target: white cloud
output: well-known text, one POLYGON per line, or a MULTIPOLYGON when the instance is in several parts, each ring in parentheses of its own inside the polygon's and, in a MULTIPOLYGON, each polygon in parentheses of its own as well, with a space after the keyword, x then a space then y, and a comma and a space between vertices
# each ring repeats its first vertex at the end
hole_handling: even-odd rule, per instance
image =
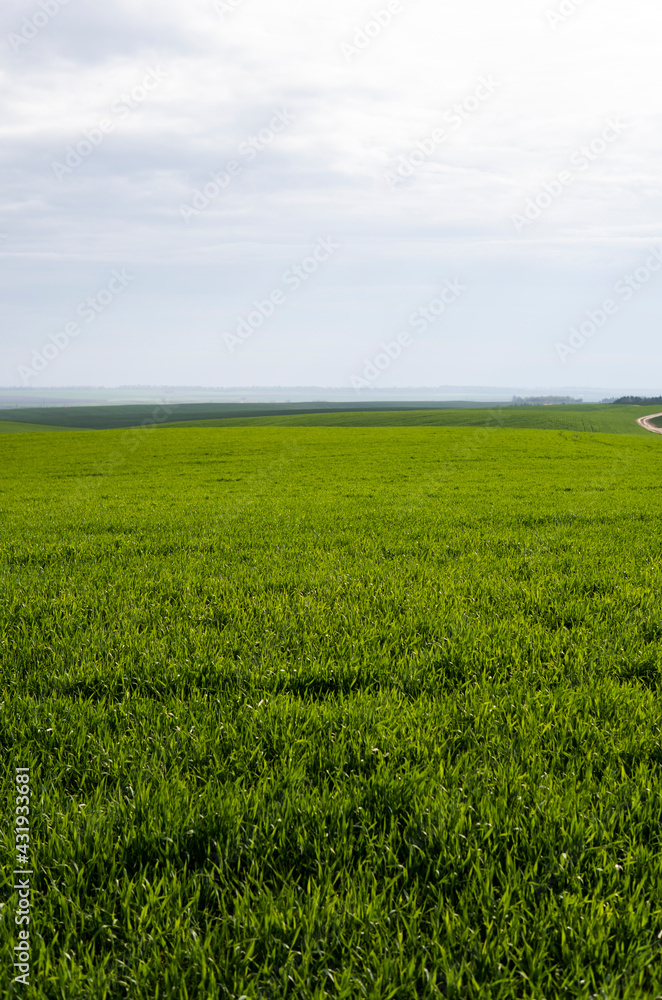
MULTIPOLYGON (((461 270, 472 288, 439 350, 412 350, 388 371, 393 384, 463 381, 568 383, 552 350, 583 302, 590 309, 601 287, 662 236, 657 42, 662 12, 652 0, 641 0, 635 18, 623 0, 587 0, 553 29, 546 14, 561 4, 476 0, 446 8, 430 0, 402 0, 401 11, 374 19, 389 3, 312 5, 306 0, 243 0, 222 18, 210 0, 114 0, 100 7, 70 0, 19 50, 11 40, 42 7, 7 0, 0 29, 6 48, 0 93, 2 195, 0 223, 5 296, 0 383, 13 384, 22 359, 67 321, 67 308, 116 265, 130 267, 137 279, 120 307, 101 319, 93 339, 74 345, 41 378, 43 384, 108 382, 341 383, 364 354, 395 330, 393 320, 429 300, 438 280, 461 270), (236 358, 228 359, 221 334, 306 248, 328 233, 344 246, 323 275, 236 358), (584 170, 574 165, 574 179, 531 224, 516 232, 511 218, 573 162, 575 151, 599 137, 609 119, 626 121, 629 128, 584 170), (394 191, 385 176, 490 76, 500 86, 394 191), (187 223, 180 209, 233 159, 242 165, 231 182, 187 223), (250 158, 239 150, 267 127, 277 109, 287 109, 296 119, 250 158), (143 95, 140 89, 154 67, 162 67, 158 84, 143 95), (342 46, 358 39, 363 48, 348 61, 342 46), (70 172, 52 168, 72 151, 70 172)), ((650 354, 657 339, 655 310, 638 307, 630 371, 640 384, 650 379, 650 354)), ((621 384, 622 352, 595 343, 581 353, 582 381, 621 384)), ((609 336, 633 336, 626 315, 609 336)))

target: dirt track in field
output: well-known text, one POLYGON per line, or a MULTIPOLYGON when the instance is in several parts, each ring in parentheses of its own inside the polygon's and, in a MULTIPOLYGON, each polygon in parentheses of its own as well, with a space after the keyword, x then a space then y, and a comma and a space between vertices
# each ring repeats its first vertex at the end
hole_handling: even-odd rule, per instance
POLYGON ((658 417, 662 417, 662 413, 658 413, 636 419, 638 424, 645 429, 657 433, 662 433, 662 427, 658 427, 650 423, 650 421, 658 417))

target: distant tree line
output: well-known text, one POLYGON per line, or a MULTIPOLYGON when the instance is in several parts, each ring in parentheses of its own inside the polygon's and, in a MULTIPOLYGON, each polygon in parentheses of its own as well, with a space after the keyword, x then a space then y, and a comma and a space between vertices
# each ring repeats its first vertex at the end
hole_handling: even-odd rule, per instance
POLYGON ((652 397, 624 396, 613 400, 605 400, 605 402, 613 402, 617 404, 632 405, 642 405, 647 406, 658 405, 662 405, 662 396, 652 397))
POLYGON ((575 398, 567 396, 545 396, 527 397, 513 396, 512 401, 512 405, 517 406, 527 406, 580 403, 584 401, 580 398, 575 398))

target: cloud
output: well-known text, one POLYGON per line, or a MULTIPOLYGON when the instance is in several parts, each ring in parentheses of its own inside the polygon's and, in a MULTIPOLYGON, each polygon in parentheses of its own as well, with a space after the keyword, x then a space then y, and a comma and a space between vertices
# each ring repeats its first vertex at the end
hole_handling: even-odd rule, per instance
MULTIPOLYGON (((475 0, 448 9, 428 0, 402 1, 387 19, 388 3, 356 5, 354 0, 317 8, 305 0, 237 0, 226 9, 210 2, 112 0, 104 5, 8 0, 0 27, 6 50, 0 90, 2 200, 0 204, 0 253, 9 299, 2 317, 7 340, 0 349, 1 382, 15 383, 17 361, 66 321, 66 309, 116 265, 134 269, 136 288, 98 324, 109 347, 77 345, 49 369, 49 379, 94 382, 110 369, 119 382, 150 382, 153 369, 196 384, 224 365, 221 329, 320 238, 331 235, 345 248, 313 289, 281 313, 268 338, 256 338, 228 378, 285 382, 320 381, 320 372, 351 372, 356 354, 389 333, 389 317, 430 299, 436 281, 461 265, 473 285, 444 365, 467 382, 477 357, 492 358, 495 338, 523 381, 549 383, 556 370, 548 345, 561 338, 579 286, 589 309, 604 277, 662 236, 657 38, 662 14, 652 0, 640 3, 637 18, 624 19, 624 0, 585 3, 553 28, 545 6, 514 0, 497 5, 475 0), (609 119, 628 122, 622 135, 580 170, 576 152, 599 137, 609 119), (386 179, 442 126, 448 136, 394 187, 386 179), (538 198, 546 207, 518 231, 511 219, 538 198), (547 206, 545 193, 561 172, 573 169, 573 180, 547 206), (499 81, 494 93, 474 107, 471 98, 484 79, 499 81), (267 134, 278 114, 293 118, 284 129, 267 134), (163 331, 157 366, 153 343, 159 329, 163 331), (131 352, 126 351, 125 325, 131 316, 131 352), (184 218, 195 197, 202 208, 184 218), (460 108, 461 128, 448 118, 460 108), (358 48, 348 61, 343 45, 358 48)), ((430 359, 412 350, 392 378, 428 382, 430 359)), ((641 338, 653 338, 653 316, 640 308, 641 338)))

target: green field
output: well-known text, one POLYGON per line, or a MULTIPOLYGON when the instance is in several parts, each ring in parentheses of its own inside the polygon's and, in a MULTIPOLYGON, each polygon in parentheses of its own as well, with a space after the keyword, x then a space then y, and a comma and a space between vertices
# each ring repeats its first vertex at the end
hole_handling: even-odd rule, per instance
POLYGON ((568 405, 549 406, 434 409, 425 410, 386 410, 371 412, 354 410, 341 412, 250 417, 231 417, 223 419, 167 423, 164 427, 278 426, 373 427, 423 426, 474 427, 557 430, 595 433, 648 435, 652 433, 638 426, 637 419, 643 415, 659 412, 659 406, 645 407, 599 404, 585 404, 575 407, 568 405))
POLYGON ((71 428, 48 424, 41 424, 22 422, 4 419, 0 418, 0 434, 5 433, 15 433, 38 432, 44 431, 49 432, 66 431, 71 428))
POLYGON ((234 427, 7 435, 0 438, 0 617, 3 775, 1 988, 5 996, 70 1000, 193 998, 415 1000, 419 998, 637 1000, 662 996, 662 718, 660 696, 662 617, 662 441, 633 427, 628 434, 460 427, 234 427), (15 766, 31 768, 32 986, 11 985, 17 897, 13 891, 15 766))
MULTIPOLYGON (((343 413, 351 404, 340 405, 326 402, 290 403, 168 403, 164 399, 163 403, 112 405, 62 406, 22 408, 0 410, 0 433, 6 424, 20 421, 25 424, 63 426, 75 429, 116 429, 152 424, 182 422, 188 426, 193 422, 220 421, 224 423, 226 419, 278 418, 291 415, 314 417, 318 413, 343 413)), ((355 402, 350 408, 367 414, 387 408, 394 412, 433 409, 451 410, 469 405, 465 403, 369 403, 355 402)), ((490 409, 492 404, 471 404, 474 409, 490 409)))
POLYGON ((19 419, 21 430, 58 429, 119 429, 151 424, 173 427, 269 426, 384 426, 502 427, 506 428, 560 430, 594 433, 623 433, 645 435, 650 434, 635 423, 643 415, 660 412, 660 405, 640 406, 597 404, 534 406, 511 406, 452 403, 435 404, 393 403, 357 403, 353 404, 299 403, 290 404, 190 403, 167 406, 148 404, 38 408, 0 411, 0 433, 16 429, 19 419))

